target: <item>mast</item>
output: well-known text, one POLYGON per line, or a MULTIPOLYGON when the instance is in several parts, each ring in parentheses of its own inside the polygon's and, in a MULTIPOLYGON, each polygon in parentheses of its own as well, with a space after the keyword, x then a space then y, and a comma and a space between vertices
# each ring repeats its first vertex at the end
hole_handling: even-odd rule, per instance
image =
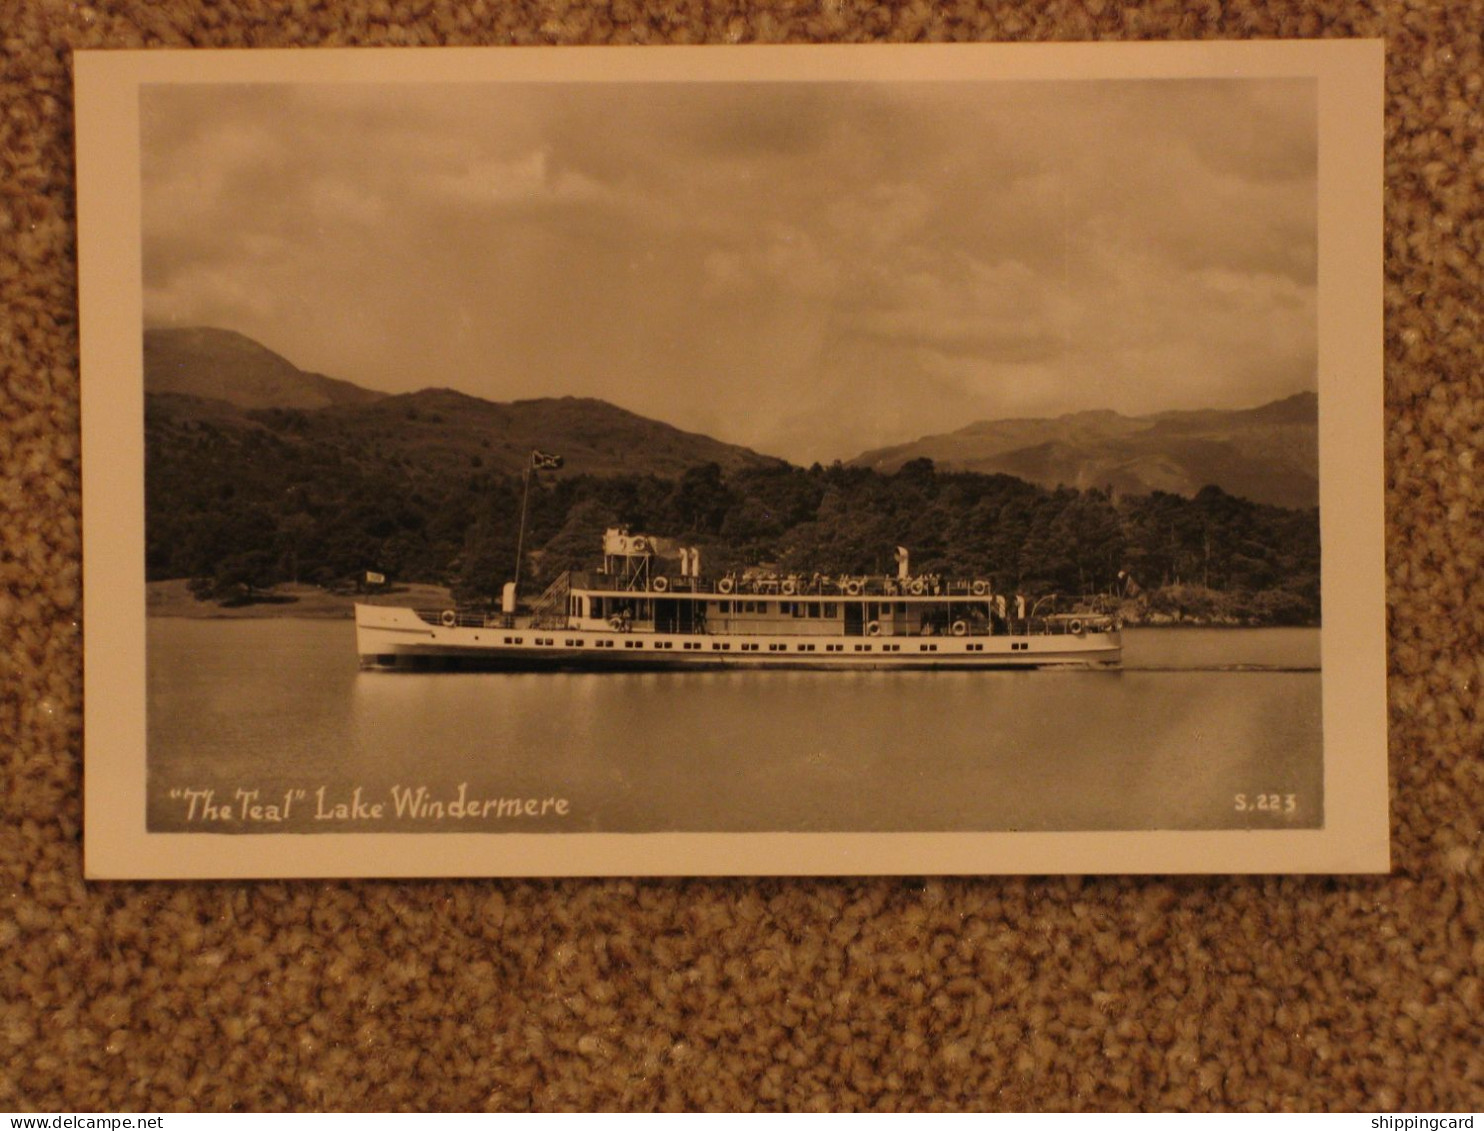
POLYGON ((523 559, 523 549, 526 526, 529 490, 533 472, 539 470, 555 470, 561 468, 564 462, 563 457, 532 449, 525 468, 523 478, 523 491, 514 574, 511 586, 512 602, 517 593, 523 559))
POLYGON ((523 477, 523 492, 519 526, 517 550, 512 585, 512 596, 518 593, 518 588, 523 558, 523 547, 525 531, 530 481, 534 462, 535 453, 533 451, 531 461, 528 461, 523 477))

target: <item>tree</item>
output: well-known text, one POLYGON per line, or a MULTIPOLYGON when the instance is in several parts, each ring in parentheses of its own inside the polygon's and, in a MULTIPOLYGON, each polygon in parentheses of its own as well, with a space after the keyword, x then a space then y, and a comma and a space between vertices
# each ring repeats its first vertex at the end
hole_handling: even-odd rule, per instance
POLYGON ((715 461, 685 470, 670 499, 670 508, 676 519, 674 534, 719 533, 725 518, 734 500, 724 481, 721 466, 715 461))

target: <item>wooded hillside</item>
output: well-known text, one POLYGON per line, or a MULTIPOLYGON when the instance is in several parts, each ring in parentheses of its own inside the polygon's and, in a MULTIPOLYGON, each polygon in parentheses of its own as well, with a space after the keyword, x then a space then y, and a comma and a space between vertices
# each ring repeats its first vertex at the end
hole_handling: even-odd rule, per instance
MULTIPOLYGON (((1209 486, 1190 499, 1163 493, 1115 497, 1101 490, 1047 489, 1004 475, 938 471, 930 460, 918 458, 891 474, 838 465, 805 469, 774 462, 724 471, 715 461, 694 466, 679 475, 537 472, 530 494, 523 589, 535 589, 564 569, 595 564, 604 528, 617 524, 701 546, 708 572, 764 563, 802 573, 889 572, 896 545, 910 548, 914 571, 993 577, 1000 587, 1032 593, 1111 593, 1124 570, 1145 590, 1147 609, 1201 618, 1266 623, 1312 623, 1320 617, 1318 512, 1258 505, 1209 486)), ((169 397, 151 397, 147 424, 147 577, 195 578, 201 592, 221 596, 292 580, 334 586, 373 570, 397 581, 452 584, 465 600, 493 599, 514 571, 522 476, 490 467, 476 454, 424 463, 362 442, 336 425, 338 414, 176 411, 169 397)))

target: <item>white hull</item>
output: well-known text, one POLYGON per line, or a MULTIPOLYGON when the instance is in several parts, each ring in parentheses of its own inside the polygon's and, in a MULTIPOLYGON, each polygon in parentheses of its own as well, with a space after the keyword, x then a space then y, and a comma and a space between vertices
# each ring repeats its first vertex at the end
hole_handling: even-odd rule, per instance
POLYGON ((752 633, 671 633, 571 628, 502 627, 497 623, 430 623, 411 608, 356 605, 357 646, 362 668, 382 670, 456 668, 539 670, 794 668, 849 670, 894 669, 1116 668, 1122 660, 1120 631, 1032 632, 1022 635, 849 636, 752 633))

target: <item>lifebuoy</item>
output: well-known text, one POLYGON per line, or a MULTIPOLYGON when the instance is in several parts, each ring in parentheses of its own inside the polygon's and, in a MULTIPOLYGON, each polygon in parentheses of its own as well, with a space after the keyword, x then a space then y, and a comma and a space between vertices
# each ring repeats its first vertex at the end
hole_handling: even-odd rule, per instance
POLYGON ((633 538, 630 544, 631 548, 634 553, 643 553, 647 552, 649 548, 647 539, 641 536, 633 538))
POLYGON ((972 593, 977 596, 985 596, 988 592, 988 584, 981 580, 972 582, 972 593))
POLYGON ((966 635, 968 630, 967 624, 962 620, 955 620, 952 625, 952 635, 961 637, 966 635))
POLYGON ((669 586, 668 579, 662 575, 655 577, 652 581, 651 586, 654 591, 662 593, 667 591, 669 586))
POLYGON ((722 594, 729 594, 733 591, 734 585, 733 581, 730 577, 719 580, 717 584, 717 591, 722 594))
POLYGON ((874 637, 880 635, 881 629, 879 622, 875 621, 871 621, 867 626, 867 635, 874 637))
POLYGON ((925 592, 926 584, 922 578, 916 578, 911 583, 910 588, 912 595, 921 595, 925 592))
POLYGON ((1072 634, 1081 635, 1083 631, 1083 624, 1081 620, 1074 618, 1068 624, 1068 629, 1072 634))
POLYGON ((863 589, 862 583, 856 579, 850 579, 845 584, 845 590, 848 595, 855 596, 860 595, 863 589))
POLYGON ((454 627, 457 622, 457 613, 453 610, 445 610, 441 613, 440 620, 441 624, 446 627, 454 627))
POLYGON ((786 595, 791 595, 795 593, 797 587, 795 580, 791 578, 787 578, 782 581, 781 586, 782 593, 786 595))

